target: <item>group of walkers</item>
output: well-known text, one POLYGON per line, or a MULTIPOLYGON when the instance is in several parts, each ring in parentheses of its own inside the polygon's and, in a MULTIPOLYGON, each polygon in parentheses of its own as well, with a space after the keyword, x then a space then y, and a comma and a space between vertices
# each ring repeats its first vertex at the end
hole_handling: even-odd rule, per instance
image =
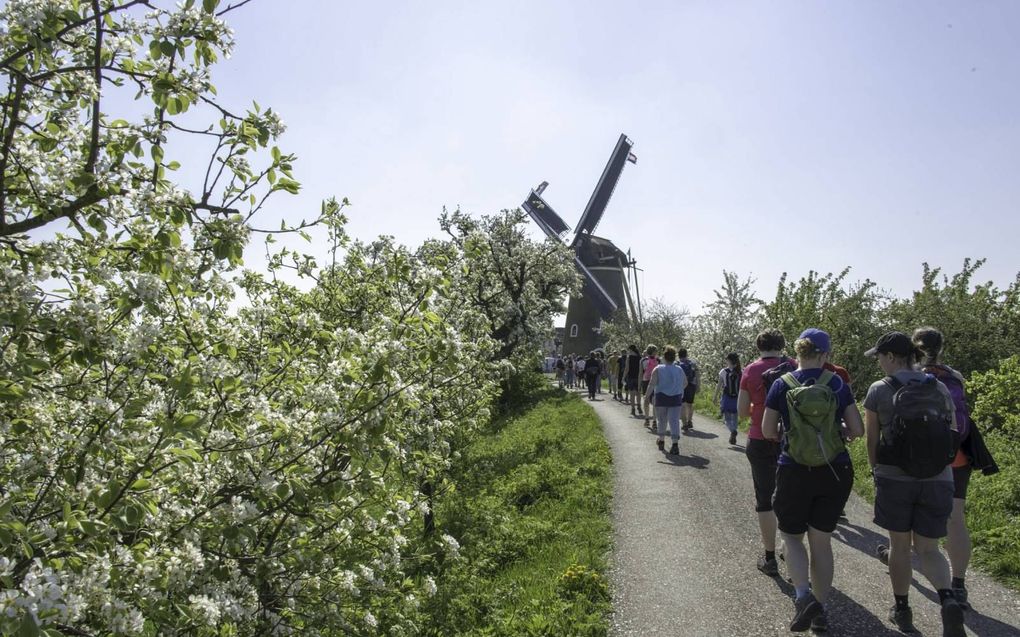
MULTIPOLYGON (((967 411, 962 374, 942 362, 943 336, 936 328, 924 327, 909 336, 898 331, 885 334, 865 355, 874 358, 885 376, 870 386, 863 403, 863 419, 854 398, 847 370, 831 362, 832 342, 825 330, 805 329, 793 343, 795 357, 785 356, 786 338, 777 330, 764 330, 756 336, 757 359, 742 368, 737 353, 728 354, 718 376, 713 398, 730 433, 729 444, 736 445, 739 417, 751 420, 745 449, 751 470, 756 514, 763 548, 756 569, 769 576, 778 576, 777 535, 783 542, 779 557, 784 560, 796 593, 790 631, 827 631, 829 622, 825 604, 831 590, 835 568, 831 540, 854 484, 854 470, 846 442, 865 436, 875 491, 874 522, 889 533, 889 543, 875 548, 879 558, 888 565, 894 602, 888 618, 902 632, 916 632, 908 596, 912 575, 911 550, 918 555, 921 572, 938 592, 944 637, 964 637, 964 613, 969 607, 965 580, 971 548, 963 510, 970 476, 975 467, 987 474, 998 471, 967 411), (945 537, 948 562, 938 547, 945 537)), ((683 348, 647 346, 642 355, 633 344, 618 353, 593 352, 585 362, 586 372, 594 362, 598 370, 587 376, 589 398, 593 400, 604 376, 614 398, 630 407, 632 416, 641 418, 658 433, 657 447, 664 451, 667 428, 672 442, 668 454, 679 454, 680 433, 693 428, 693 402, 699 387, 699 369, 683 348)))
POLYGON ((832 344, 828 333, 816 328, 804 330, 793 344, 797 360, 785 357, 785 337, 775 329, 761 332, 755 341, 760 357, 743 370, 737 402, 738 415, 751 417, 746 451, 751 467, 757 514, 764 552, 756 567, 768 576, 777 576, 776 534, 783 539, 783 557, 796 592, 790 631, 825 631, 829 625, 824 604, 832 588, 834 565, 831 536, 842 516, 853 485, 854 471, 846 442, 864 435, 875 485, 874 522, 889 533, 889 544, 877 547, 878 557, 888 564, 894 603, 888 617, 902 632, 916 632, 908 596, 911 579, 911 548, 919 556, 920 570, 939 594, 944 637, 963 637, 967 595, 965 579, 971 548, 963 513, 969 476, 974 467, 994 473, 994 463, 969 419, 961 375, 940 360, 944 341, 940 332, 927 326, 912 333, 889 332, 864 354, 875 359, 885 377, 870 386, 864 399, 864 419, 854 400, 847 371, 831 362, 832 344), (947 537, 948 563, 939 549, 939 539, 947 537))
POLYGON ((602 394, 602 380, 608 378, 608 367, 605 361, 605 355, 600 351, 592 351, 587 358, 571 354, 566 357, 557 359, 554 364, 554 370, 558 383, 561 387, 574 388, 587 388, 590 400, 594 400, 596 394, 602 394))

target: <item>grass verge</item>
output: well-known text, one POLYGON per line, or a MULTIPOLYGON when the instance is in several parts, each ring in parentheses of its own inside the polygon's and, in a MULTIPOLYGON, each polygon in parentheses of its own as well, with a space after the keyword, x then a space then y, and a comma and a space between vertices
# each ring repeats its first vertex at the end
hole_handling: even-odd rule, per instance
POLYGON ((610 603, 606 575, 607 559, 611 545, 610 499, 611 495, 611 456, 596 414, 577 397, 558 390, 545 389, 531 394, 531 402, 516 406, 514 414, 498 419, 463 451, 449 482, 458 486, 443 496, 436 508, 438 527, 460 541, 460 560, 446 568, 434 597, 429 601, 427 635, 554 635, 606 636, 610 603))

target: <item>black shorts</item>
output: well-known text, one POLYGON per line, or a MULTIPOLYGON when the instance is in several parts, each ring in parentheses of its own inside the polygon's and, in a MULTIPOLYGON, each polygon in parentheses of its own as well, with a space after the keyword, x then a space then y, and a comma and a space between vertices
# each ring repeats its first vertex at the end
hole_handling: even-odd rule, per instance
POLYGON ((899 480, 882 477, 876 477, 875 511, 874 522, 884 529, 895 532, 907 532, 912 531, 927 538, 937 539, 947 536, 947 524, 953 505, 954 483, 942 480, 899 480))
POLYGON ((634 378, 628 377, 625 382, 626 382, 626 389, 630 391, 634 391, 638 390, 639 385, 638 384, 638 378, 634 378))
POLYGON ((965 500, 967 495, 969 484, 973 469, 970 465, 960 467, 956 467, 952 468, 954 480, 954 498, 965 500))
POLYGON ((777 462, 780 451, 779 443, 761 439, 748 438, 746 446, 746 455, 751 466, 752 477, 755 494, 755 511, 760 512, 770 511, 774 508, 772 500, 775 489, 777 462))
POLYGON ((640 391, 643 396, 647 391, 650 381, 646 380, 641 380, 640 383, 640 391))
POLYGON ((780 530, 788 534, 804 534, 810 527, 826 533, 833 532, 850 495, 854 478, 853 467, 849 464, 814 467, 799 465, 780 465, 777 470, 774 509, 780 530))
POLYGON ((695 399, 695 395, 698 390, 698 386, 687 385, 684 390, 683 395, 683 403, 693 404, 695 399))

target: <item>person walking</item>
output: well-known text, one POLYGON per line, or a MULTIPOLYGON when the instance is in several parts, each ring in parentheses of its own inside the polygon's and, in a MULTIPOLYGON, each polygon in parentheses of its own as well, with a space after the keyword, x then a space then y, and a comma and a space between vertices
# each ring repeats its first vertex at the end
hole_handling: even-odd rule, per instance
POLYGON ((640 356, 636 345, 631 344, 628 349, 628 353, 626 357, 625 378, 625 382, 626 400, 629 404, 631 409, 631 416, 639 415, 643 415, 641 408, 639 391, 640 373, 640 356))
POLYGON ((650 425, 653 429, 657 427, 656 414, 651 410, 652 404, 648 392, 648 388, 652 373, 659 363, 659 359, 657 355, 657 346, 649 344, 646 348, 644 357, 640 361, 642 372, 640 387, 644 409, 644 423, 646 427, 650 425))
POLYGON ((554 365, 555 373, 555 377, 557 381, 559 388, 563 388, 564 384, 564 378, 566 366, 561 356, 557 358, 554 365))
POLYGON ((585 370, 587 362, 583 355, 578 355, 575 362, 576 378, 576 384, 583 389, 586 387, 586 375, 585 370))
POLYGON ((953 591, 949 564, 939 549, 939 539, 945 537, 953 507, 954 483, 952 465, 959 444, 954 402, 948 388, 932 375, 914 369, 915 347, 910 337, 900 332, 891 332, 882 336, 864 355, 875 358, 886 376, 869 387, 864 403, 868 454, 875 482, 875 523, 889 532, 888 567, 895 601, 888 618, 903 632, 915 632, 908 596, 912 578, 911 546, 919 559, 920 570, 937 592, 940 603, 944 637, 965 637, 964 612, 953 591))
POLYGON ((565 363, 566 367, 565 374, 566 388, 571 389, 574 387, 576 374, 574 354, 571 354, 567 356, 565 363))
POLYGON ((679 455, 680 413, 684 388, 687 382, 683 370, 675 364, 677 352, 673 346, 666 346, 663 356, 663 362, 657 365, 651 372, 645 398, 653 402, 656 414, 657 448, 664 451, 664 440, 667 424, 671 437, 672 443, 668 454, 679 455))
POLYGON ((713 398, 713 402, 718 402, 724 423, 730 432, 729 445, 736 445, 738 426, 737 401, 739 393, 739 388, 742 372, 738 353, 732 352, 726 355, 727 366, 720 370, 716 387, 713 398))
POLYGON ((694 409, 693 405, 696 394, 699 388, 699 374, 696 362, 689 358, 687 350, 681 347, 678 351, 678 364, 684 371, 688 381, 685 391, 681 413, 682 427, 683 431, 687 431, 693 428, 693 417, 694 409))
POLYGON ((594 401, 598 386, 601 382, 602 365, 597 352, 593 350, 590 354, 584 365, 584 371, 589 400, 594 401))
POLYGON ((971 541, 965 514, 965 505, 970 479, 974 468, 978 468, 987 476, 998 472, 998 468, 983 442, 980 431, 971 420, 967 403, 963 375, 942 361, 944 338, 940 331, 932 327, 923 327, 915 330, 912 335, 912 341, 919 354, 921 371, 932 374, 946 386, 953 400, 957 425, 960 435, 961 445, 952 463, 954 490, 953 505, 948 524, 945 548, 949 558, 952 578, 951 585, 957 601, 965 610, 969 608, 969 602, 965 579, 971 556, 971 541))
POLYGON ((776 477, 776 488, 773 505, 784 544, 785 558, 796 594, 790 631, 803 632, 809 628, 821 632, 829 628, 824 605, 831 590, 834 570, 831 536, 851 492, 854 476, 853 467, 844 440, 862 436, 864 427, 849 387, 834 373, 822 368, 832 351, 829 334, 817 328, 808 328, 794 343, 800 369, 783 374, 768 390, 762 424, 762 434, 767 440, 782 441, 776 477), (806 535, 809 551, 803 544, 806 535))
POLYGON ((750 466, 754 491, 755 507, 764 554, 758 559, 757 569, 766 575, 774 577, 779 574, 775 553, 776 547, 777 523, 772 501, 780 449, 778 442, 764 438, 762 431, 762 424, 768 387, 765 386, 764 374, 780 366, 788 366, 791 370, 797 368, 783 353, 786 343, 782 333, 774 329, 766 329, 756 336, 755 344, 760 357, 746 366, 742 373, 738 398, 738 417, 751 419, 745 451, 750 466))
POLYGON ((609 392, 615 399, 616 395, 616 368, 617 362, 616 355, 612 352, 607 352, 603 361, 605 371, 604 375, 607 382, 606 384, 609 388, 609 392))
POLYGON ((616 398, 619 402, 624 402, 624 380, 626 368, 627 356, 627 349, 622 349, 619 354, 617 361, 616 398))

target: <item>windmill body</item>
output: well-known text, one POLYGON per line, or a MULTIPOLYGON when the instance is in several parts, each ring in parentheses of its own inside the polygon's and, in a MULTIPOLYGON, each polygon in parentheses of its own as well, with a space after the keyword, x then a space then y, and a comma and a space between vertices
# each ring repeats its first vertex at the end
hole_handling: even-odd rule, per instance
MULTIPOLYGON (((603 320, 611 320, 621 315, 637 319, 630 295, 628 281, 628 270, 634 267, 634 261, 610 240, 593 234, 606 209, 626 162, 637 162, 631 151, 632 143, 625 135, 621 135, 569 243, 575 254, 575 263, 583 279, 582 293, 569 299, 563 342, 563 354, 584 354, 603 345, 601 327, 603 320)), ((536 223, 552 238, 562 242, 570 229, 541 196, 548 183, 544 183, 532 191, 523 206, 536 223)))

